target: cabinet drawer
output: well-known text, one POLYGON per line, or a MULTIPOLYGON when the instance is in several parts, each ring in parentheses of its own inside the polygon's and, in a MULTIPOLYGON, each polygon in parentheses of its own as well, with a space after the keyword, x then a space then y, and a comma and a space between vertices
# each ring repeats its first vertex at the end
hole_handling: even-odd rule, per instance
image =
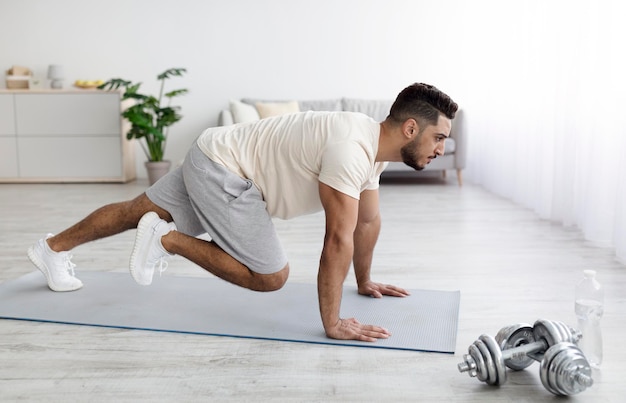
POLYGON ((25 178, 53 178, 66 179, 122 177, 122 155, 119 135, 118 137, 91 137, 87 138, 59 137, 53 138, 17 137, 20 177, 25 178))
POLYGON ((18 175, 18 169, 16 141, 16 137, 0 137, 0 178, 5 177, 14 177, 18 175))
POLYGON ((0 136, 7 135, 15 135, 15 113, 13 105, 13 95, 9 94, 0 94, 0 136))
POLYGON ((15 94, 16 118, 18 136, 53 136, 57 135, 66 136, 115 136, 119 137, 121 129, 120 124, 120 94, 115 93, 59 93, 15 94))

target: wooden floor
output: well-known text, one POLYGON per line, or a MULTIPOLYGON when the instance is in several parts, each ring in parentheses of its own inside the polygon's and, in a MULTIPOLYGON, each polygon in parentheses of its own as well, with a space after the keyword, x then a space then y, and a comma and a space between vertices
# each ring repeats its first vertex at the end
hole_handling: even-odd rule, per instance
MULTIPOLYGON (((0 320, 0 401, 256 401, 299 401, 536 402, 556 400, 540 383, 538 362, 523 372, 510 374, 508 383, 500 387, 490 387, 457 371, 457 364, 472 342, 482 333, 495 334, 500 328, 510 324, 548 318, 575 324, 573 289, 583 269, 596 269, 607 293, 603 323, 605 360, 601 370, 594 372, 595 386, 567 400, 575 402, 624 402, 626 395, 626 267, 616 262, 611 251, 585 243, 578 232, 538 219, 533 213, 468 183, 459 189, 452 177, 447 184, 434 179, 410 183, 384 183, 381 189, 382 230, 374 262, 374 279, 406 287, 462 291, 457 348, 455 355, 228 338, 5 320, 0 320)), ((0 185, 0 283, 34 271, 26 256, 27 247, 48 232, 58 232, 103 204, 133 197, 145 190, 146 182, 140 181, 128 184, 22 184, 0 185)), ((277 228, 290 258, 292 282, 315 283, 323 232, 323 215, 318 214, 289 221, 277 221, 277 228)), ((76 248, 73 260, 81 271, 125 271, 135 232, 130 232, 76 248)), ((173 258, 165 275, 206 276, 205 272, 179 257, 173 258)), ((351 273, 347 281, 355 282, 351 273)))

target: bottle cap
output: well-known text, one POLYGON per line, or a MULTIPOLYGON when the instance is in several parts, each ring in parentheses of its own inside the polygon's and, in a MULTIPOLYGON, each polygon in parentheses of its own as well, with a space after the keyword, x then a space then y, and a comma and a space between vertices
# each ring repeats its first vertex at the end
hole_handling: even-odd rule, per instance
POLYGON ((595 277, 596 275, 596 271, 594 270, 590 270, 584 270, 583 272, 586 278, 587 277, 595 277))

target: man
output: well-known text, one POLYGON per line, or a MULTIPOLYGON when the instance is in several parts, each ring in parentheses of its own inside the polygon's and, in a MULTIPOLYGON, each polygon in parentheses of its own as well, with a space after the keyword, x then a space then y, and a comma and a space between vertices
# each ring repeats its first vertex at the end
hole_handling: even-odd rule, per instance
POLYGON ((280 289, 288 278, 289 266, 272 223, 272 217, 287 219, 324 209, 326 217, 326 230, 318 274, 318 292, 321 317, 326 334, 330 338, 369 341, 389 337, 390 333, 380 326, 361 324, 355 319, 342 319, 339 315, 344 280, 352 262, 359 293, 379 298, 385 295, 401 297, 409 294, 400 287, 373 282, 369 276, 374 248, 380 229, 378 198, 379 179, 387 161, 402 161, 417 170, 423 169, 431 160, 444 153, 444 142, 449 136, 457 105, 446 95, 433 86, 417 83, 405 88, 398 96, 384 122, 378 123, 363 114, 346 112, 306 112, 269 118, 255 122, 207 129, 188 153, 182 166, 168 174, 135 199, 103 206, 78 223, 55 236, 50 234, 29 249, 28 257, 45 275, 50 288, 55 291, 71 291, 81 288, 83 284, 74 274, 68 251, 84 243, 136 228, 137 233, 130 261, 130 273, 137 283, 147 286, 151 283, 155 267, 165 264, 164 259, 175 254, 183 256, 219 278, 252 290, 269 291, 280 289), (211 242, 195 237, 208 232, 211 242))

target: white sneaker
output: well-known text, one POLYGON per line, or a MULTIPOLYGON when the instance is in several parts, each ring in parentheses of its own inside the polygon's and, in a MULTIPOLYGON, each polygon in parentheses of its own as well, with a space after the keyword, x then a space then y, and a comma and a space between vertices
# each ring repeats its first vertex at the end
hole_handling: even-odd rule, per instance
POLYGON ((161 241, 162 237, 171 231, 176 230, 175 223, 169 223, 162 219, 154 212, 147 212, 141 219, 138 224, 134 247, 130 260, 130 271, 131 275, 136 282, 141 285, 151 285, 155 267, 159 264, 159 270, 161 273, 167 269, 167 263, 166 258, 173 256, 163 248, 161 241))
POLYGON ((75 277, 74 269, 75 265, 70 260, 72 256, 69 252, 56 252, 51 249, 46 240, 54 235, 49 233, 46 237, 41 239, 35 244, 28 249, 28 256, 32 263, 43 273, 46 278, 49 288, 54 291, 64 292, 65 291, 73 291, 81 288, 83 284, 80 280, 75 277))

